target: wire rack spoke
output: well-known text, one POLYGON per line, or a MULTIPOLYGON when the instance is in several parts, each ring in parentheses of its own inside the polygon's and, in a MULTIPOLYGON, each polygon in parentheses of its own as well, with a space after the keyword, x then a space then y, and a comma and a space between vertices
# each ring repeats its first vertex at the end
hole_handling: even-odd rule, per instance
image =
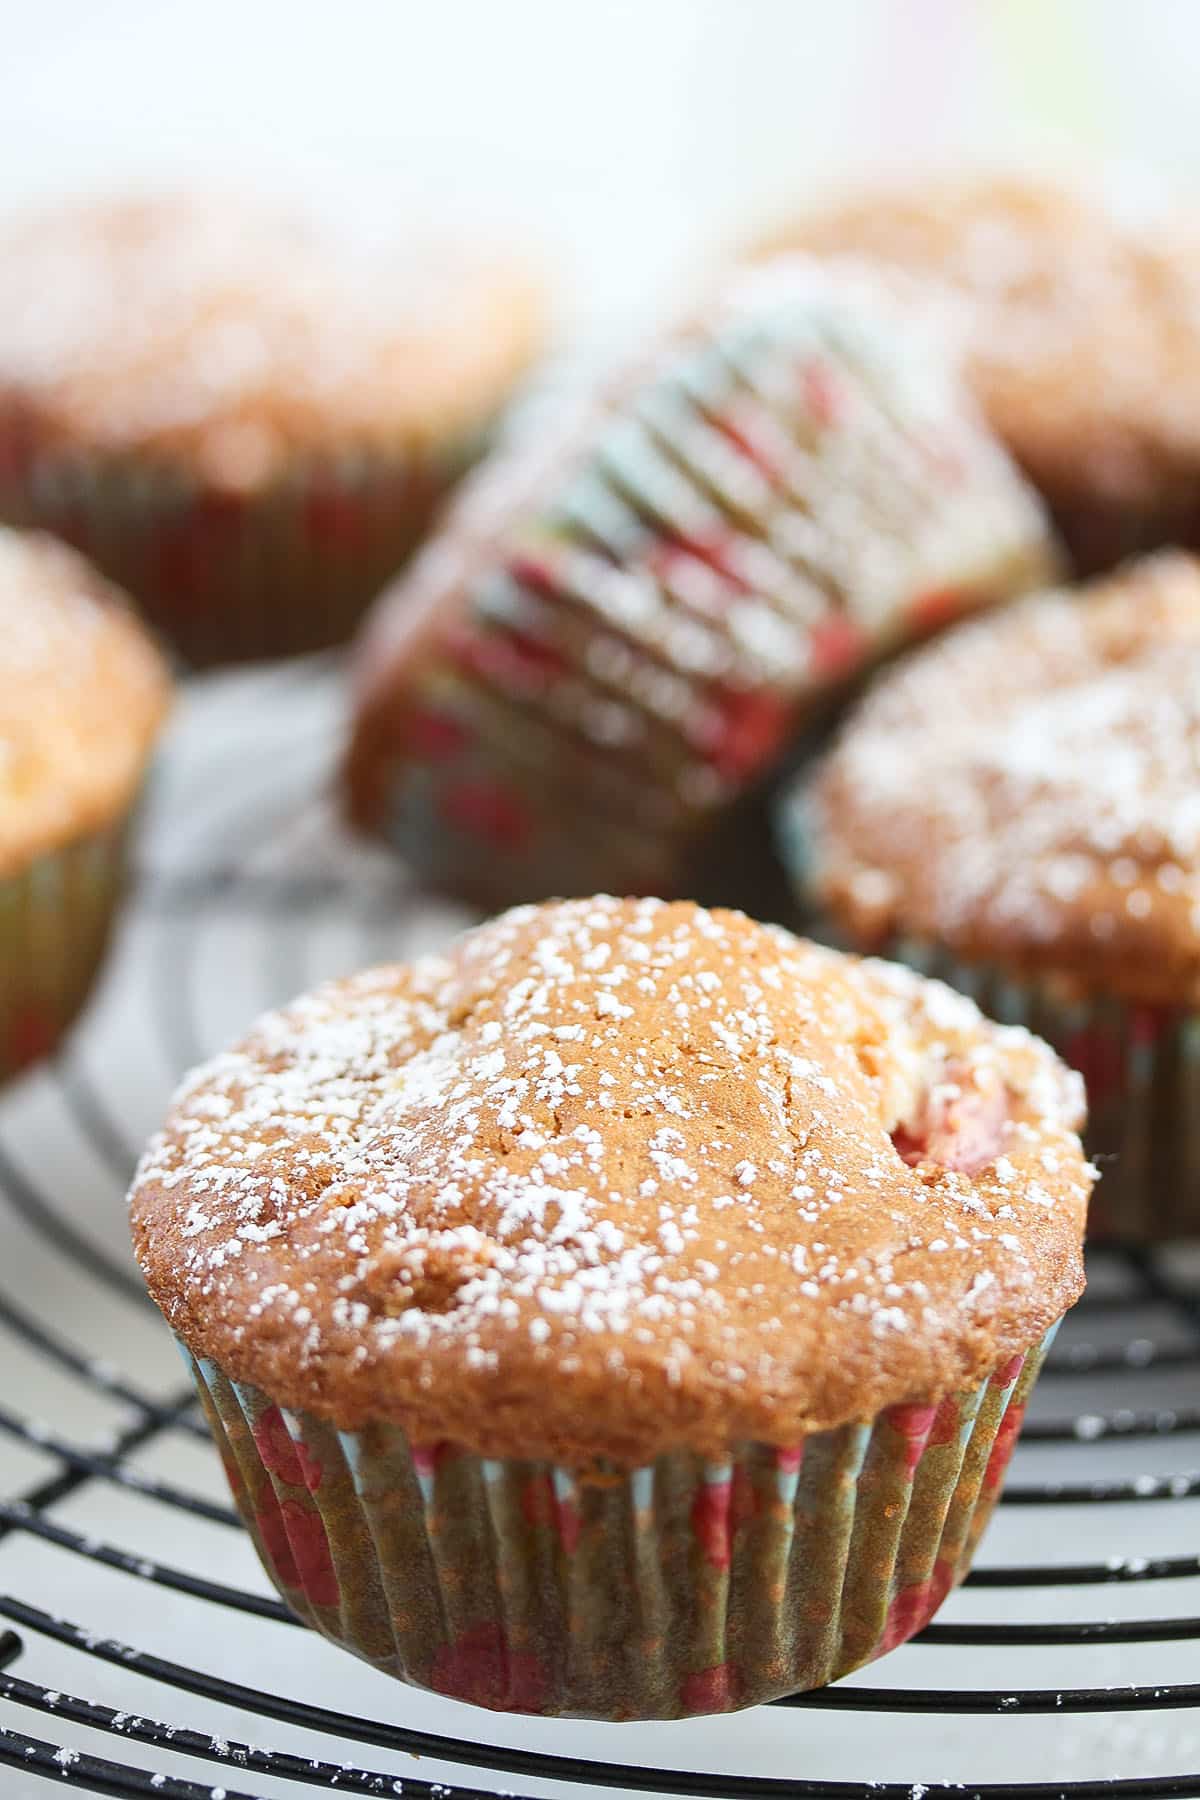
POLYGON ((1102 1504, 1161 1502, 1192 1499, 1200 1495, 1200 1471, 1188 1471, 1168 1474, 1149 1474, 1117 1479, 1080 1482, 1055 1481, 1038 1484, 1009 1482, 1002 1493, 1000 1504, 1010 1506, 1084 1506, 1102 1504))
POLYGON ((1059 1715, 1200 1708, 1200 1683, 1132 1685, 1087 1688, 988 1690, 861 1687, 841 1685, 784 1698, 771 1703, 779 1707, 898 1713, 1029 1715, 1038 1714, 1059 1715))
MULTIPOLYGON (((137 1769, 0 1727, 0 1763, 95 1793, 110 1796, 117 1800, 138 1800, 144 1796, 151 1800, 214 1800, 212 1783, 199 1783, 137 1769)), ((221 1789, 222 1800, 263 1800, 263 1796, 239 1790, 221 1789)))
MULTIPOLYGON (((720 1800, 728 1797, 829 1796, 876 1796, 912 1799, 913 1784, 824 1782, 771 1777, 751 1777, 546 1755, 397 1728, 258 1692, 214 1676, 205 1677, 112 1640, 97 1642, 72 1626, 27 1608, 29 1626, 65 1641, 75 1638, 94 1656, 135 1665, 139 1674, 281 1722, 418 1756, 431 1756, 502 1772, 629 1791, 663 1791, 720 1800)), ((141 1713, 122 1713, 12 1677, 0 1675, 0 1692, 17 1703, 143 1742, 258 1772, 356 1793, 396 1793, 434 1797, 448 1793, 445 1784, 404 1775, 398 1788, 396 1777, 243 1744, 162 1723, 141 1713)), ((1051 1796, 1065 1791, 1051 1784, 986 1784, 980 1787, 936 1783, 925 1788, 929 1794, 974 1794, 988 1800, 1009 1796, 1051 1796)), ((1172 1777, 1120 1784, 1127 1794, 1172 1795, 1189 1791, 1172 1777)), ((1111 1792, 1110 1785, 1083 1783, 1069 1791, 1084 1795, 1111 1792)), ((481 1790, 456 1784, 452 1791, 461 1800, 478 1800, 481 1790)))
POLYGON ((126 1379, 123 1374, 102 1360, 84 1354, 0 1292, 0 1324, 33 1351, 89 1387, 157 1422, 165 1423, 207 1442, 210 1434, 198 1420, 152 1398, 126 1379))
MULTIPOLYGON (((856 1716, 838 1729, 841 1779, 608 1761, 493 1742, 486 1714, 474 1715, 478 1741, 340 1709, 226 1677, 211 1627, 253 1617, 275 1643, 300 1644, 294 1617, 278 1599, 188 1571, 190 1522, 236 1528, 233 1508, 169 1477, 161 1451, 208 1438, 191 1394, 148 1392, 137 1350, 103 1359, 88 1352, 86 1324, 68 1325, 0 1270, 0 1346, 79 1395, 78 1419, 98 1399, 122 1409, 119 1436, 98 1444, 20 1389, 0 1395, 0 1439, 39 1451, 52 1470, 21 1495, 0 1499, 0 1542, 26 1536, 105 1570, 118 1587, 136 1581, 174 1594, 172 1660, 46 1610, 47 1595, 21 1591, 21 1556, 6 1559, 9 1593, 0 1603, 0 1765, 84 1792, 188 1800, 260 1800, 255 1783, 347 1793, 486 1800, 522 1781, 739 1800, 1091 1800, 1179 1800, 1200 1795, 1200 1773, 1109 1775, 1096 1747, 1077 1780, 900 1781, 893 1747, 904 1724, 904 1760, 938 1746, 951 1721, 988 1717, 987 1745, 973 1774, 997 1774, 995 1746, 1014 1742, 1003 1768, 1044 1774, 1046 1762, 1020 1748, 1040 1720, 1112 1714, 1147 1723, 1190 1764, 1189 1735, 1171 1736, 1169 1721, 1200 1710, 1200 1682, 1086 1684, 1108 1654, 1131 1645, 1200 1646, 1200 1606, 1194 1585, 1174 1614, 1151 1604, 1160 1584, 1200 1579, 1200 1296, 1200 1279, 1155 1251, 1120 1245, 1092 1254, 1093 1287, 1058 1338, 1022 1439, 1030 1449, 1004 1493, 998 1535, 1030 1559, 975 1567, 965 1586, 994 1596, 987 1621, 938 1620, 915 1645, 957 1652, 954 1689, 905 1683, 931 1666, 915 1649, 889 1662, 901 1679, 881 1686, 853 1682, 777 1703, 770 1728, 801 1732, 794 1713, 856 1716), (205 1779, 156 1772, 24 1732, 21 1721, 57 1736, 72 1729, 206 1764, 205 1779), (89 1524, 110 1518, 114 1490, 161 1512, 173 1560, 144 1555, 89 1524), (233 1735, 168 1723, 133 1704, 155 1684, 165 1711, 186 1695, 245 1722, 233 1735), (103 1700, 34 1679, 67 1655, 107 1683, 103 1700), (1089 1589, 1138 1585, 1139 1618, 1086 1617, 1089 1589), (1053 1680, 1069 1672, 1070 1685, 1008 1686, 1030 1648, 1046 1651, 1053 1680), (1056 1590, 1054 1607, 1075 1617, 1023 1618, 1020 1589, 1056 1590), (303 1734, 322 1754, 262 1747, 260 1725, 303 1734), (432 1780, 427 1762, 461 1769, 471 1786, 432 1780), (404 1759, 400 1775, 371 1768, 372 1754, 404 1759), (1085 1452, 1098 1446, 1110 1472, 1091 1478, 1085 1452), (129 1709, 111 1704, 113 1681, 128 1684, 129 1709), (71 1501, 71 1526, 53 1512, 71 1501)), ((192 699, 210 723, 175 753, 167 773, 175 812, 150 837, 131 920, 125 1010, 156 1066, 173 1074, 215 1050, 209 960, 233 939, 248 947, 246 1015, 312 982, 311 949, 327 929, 373 955, 428 925, 427 904, 402 869, 374 867, 367 881, 326 827, 320 792, 336 749, 337 669, 326 662, 259 676, 262 717, 283 753, 248 765, 245 677, 228 703, 206 685, 192 699)), ((88 1235, 69 1193, 45 1178, 0 1123, 0 1201, 79 1293, 96 1293, 104 1319, 130 1319, 144 1341, 147 1300, 128 1263, 88 1235)), ((113 1078, 115 1058, 83 1036, 42 1083, 43 1102, 58 1107, 94 1193, 114 1197, 130 1174, 145 1121, 113 1078)))
POLYGON ((18 1167, 0 1141, 0 1192, 23 1221, 54 1250, 84 1273, 93 1277, 117 1296, 143 1310, 149 1310, 151 1302, 130 1270, 98 1248, 73 1225, 18 1167))
POLYGON ((233 1509, 156 1479, 127 1464, 120 1455, 93 1451, 71 1444, 39 1424, 21 1420, 0 1405, 0 1432, 56 1457, 70 1469, 110 1482, 163 1504, 224 1525, 237 1526, 238 1520, 233 1509))
POLYGON ((1200 1573, 1200 1556, 1180 1556, 1149 1559, 1138 1557, 1116 1557, 1106 1562, 1082 1564, 1013 1565, 974 1567, 968 1575, 963 1586, 984 1588, 1082 1586, 1196 1578, 1200 1573))
POLYGON ((86 1536, 42 1516, 37 1507, 20 1502, 0 1503, 0 1529, 22 1530, 67 1551, 134 1578, 225 1607, 292 1626, 299 1623, 280 1601, 200 1577, 144 1556, 86 1536))
MULTIPOLYGON (((394 1774, 355 1768, 347 1764, 316 1760, 285 1751, 268 1750, 154 1720, 143 1715, 126 1713, 57 1691, 52 1694, 30 1682, 0 1673, 0 1695, 16 1704, 88 1728, 237 1770, 239 1774, 261 1774, 355 1795, 373 1796, 407 1794, 413 1799, 444 1795, 444 1785, 407 1774, 402 1780, 394 1774)), ((495 1800, 485 1790, 455 1790, 465 1800, 495 1800)), ((207 1800, 212 1800, 212 1786, 204 1790, 207 1800)))
POLYGON ((1138 1410, 1121 1407, 1108 1414, 1084 1413, 1067 1420, 1031 1420, 1023 1427, 1022 1438, 1026 1444, 1040 1443, 1059 1444, 1074 1442, 1094 1443, 1116 1439, 1153 1438, 1200 1431, 1200 1408, 1165 1408, 1138 1410))
POLYGON ((1200 1368, 1200 1349, 1190 1346, 1164 1346, 1144 1337, 1132 1337, 1126 1344, 1102 1346, 1087 1340, 1080 1340, 1069 1345, 1062 1352, 1049 1358, 1045 1366, 1044 1378, 1089 1378, 1100 1374, 1139 1375, 1150 1369, 1157 1371, 1200 1368))
POLYGON ((926 1627, 916 1642, 928 1646, 1082 1646, 1092 1644, 1125 1644, 1159 1642, 1186 1642, 1200 1639, 1200 1618, 1191 1617, 1153 1619, 1076 1621, 1036 1623, 985 1623, 937 1624, 926 1627))

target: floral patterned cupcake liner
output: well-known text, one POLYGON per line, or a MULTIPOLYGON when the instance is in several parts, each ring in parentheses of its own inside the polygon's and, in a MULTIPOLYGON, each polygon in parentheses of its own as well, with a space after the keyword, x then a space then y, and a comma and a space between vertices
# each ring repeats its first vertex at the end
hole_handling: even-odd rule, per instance
POLYGON ((86 1003, 106 951, 126 875, 129 824, 125 821, 41 857, 19 873, 0 879, 0 1081, 6 1081, 53 1052, 86 1003))
POLYGON ((928 1405, 893 1405, 872 1421, 817 1434, 786 1449, 748 1443, 722 1463, 676 1453, 629 1473, 613 1470, 582 1478, 545 1463, 481 1458, 451 1443, 415 1444, 391 1424, 343 1434, 310 1415, 290 1413, 181 1346, 223 1460, 237 1506, 275 1587, 300 1619, 380 1669, 419 1686, 491 1709, 618 1720, 679 1717, 735 1709, 831 1682, 907 1640, 923 1627, 967 1570, 996 1499, 1051 1334, 1028 1354, 1015 1356, 980 1387, 928 1405))
POLYGON ((603 402, 565 433, 556 464, 545 453, 554 431, 518 436, 466 492, 426 559, 393 595, 401 623, 418 611, 429 627, 406 638, 389 683, 363 663, 379 696, 360 717, 346 772, 352 812, 440 885, 490 906, 562 892, 688 892, 688 863, 716 819, 772 772, 797 736, 876 661, 965 613, 1047 579, 1057 559, 1041 510, 922 345, 894 337, 853 282, 815 271, 672 341, 649 367, 624 372, 603 402))
POLYGON ((988 965, 964 963, 935 945, 902 937, 882 951, 970 995, 992 1018, 1023 1026, 1050 1043, 1084 1078, 1088 1101, 1087 1150, 1102 1170, 1089 1213, 1089 1237, 1139 1243, 1200 1236, 1200 1016, 1195 1009, 1131 1004, 1114 997, 1067 1000, 1049 982, 1019 981, 988 965))
POLYGON ((54 454, 0 440, 0 518, 15 524, 44 529, 72 544, 135 598, 144 614, 192 665, 200 666, 325 650, 348 639, 375 594, 416 548, 451 487, 484 450, 490 433, 482 430, 390 458, 373 452, 301 462, 265 491, 245 494, 215 490, 169 469, 128 459, 104 459, 80 453, 54 454))

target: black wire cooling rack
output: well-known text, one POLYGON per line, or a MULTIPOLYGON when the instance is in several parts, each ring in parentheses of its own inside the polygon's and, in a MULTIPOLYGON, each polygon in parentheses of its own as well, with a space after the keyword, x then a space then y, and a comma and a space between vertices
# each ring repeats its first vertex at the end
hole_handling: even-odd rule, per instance
POLYGON ((141 888, 101 996, 65 1060, 3 1099, 0 1133, 0 1792, 24 1800, 63 1782, 79 1791, 170 1800, 265 1800, 310 1789, 421 1800, 630 1791, 667 1795, 909 1800, 938 1796, 1200 1796, 1200 1471, 1188 1463, 1200 1444, 1200 1264, 1158 1253, 1111 1251, 1093 1258, 1091 1293, 1061 1332, 980 1565, 919 1641, 837 1687, 751 1714, 671 1725, 613 1727, 499 1718, 400 1688, 302 1631, 267 1589, 228 1505, 190 1392, 124 1251, 121 1195, 134 1159, 176 1076, 259 1010, 327 974, 444 939, 465 917, 419 896, 390 862, 347 853, 319 800, 338 718, 337 675, 322 664, 209 683, 189 698, 150 818, 141 888))

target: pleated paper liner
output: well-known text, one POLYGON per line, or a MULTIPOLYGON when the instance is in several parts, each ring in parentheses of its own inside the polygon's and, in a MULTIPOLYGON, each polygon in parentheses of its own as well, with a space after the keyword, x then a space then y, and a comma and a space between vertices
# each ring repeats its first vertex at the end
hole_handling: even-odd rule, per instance
MULTIPOLYGON (((389 840, 434 882, 493 908, 561 891, 691 892, 689 861, 730 802, 755 787, 789 739, 814 732, 843 702, 856 677, 887 652, 887 641, 871 642, 833 608, 812 626, 815 688, 800 697, 765 676, 758 687, 734 687, 654 662, 614 618, 587 618, 581 578, 595 573, 582 552, 559 544, 513 562, 396 700, 405 754, 395 767, 384 825, 389 840)), ((968 607, 967 595, 938 596, 943 620, 968 607)), ((913 638, 927 633, 933 615, 906 620, 913 638)))
MULTIPOLYGON (((1042 513, 936 376, 923 396, 913 366, 849 281, 817 275, 811 293, 801 283, 673 338, 648 363, 618 375, 589 420, 564 433, 558 467, 520 450, 538 434, 518 433, 445 526, 450 548, 477 541, 488 553, 414 580, 432 628, 398 654, 385 704, 371 703, 347 764, 352 812, 394 844, 429 880, 491 908, 565 892, 690 893, 688 861, 719 815, 774 768, 799 732, 871 664, 960 615, 1050 578, 1058 558, 1042 513)), ((411 596, 401 583, 391 601, 402 610, 411 596)))
POLYGON ((23 870, 0 880, 0 1081, 6 1081, 53 1052, 85 1004, 104 957, 125 879, 129 825, 124 819, 116 825, 42 857, 23 870))
POLYGON ((1050 1335, 1027 1355, 1013 1357, 979 1388, 927 1405, 894 1405, 872 1421, 825 1432, 783 1449, 748 1443, 720 1464, 674 1453, 638 1470, 577 1476, 546 1463, 484 1459, 453 1444, 414 1444, 390 1424, 342 1434, 312 1416, 288 1412, 184 1348, 238 1508, 273 1584, 300 1619, 380 1669, 421 1687, 492 1709, 617 1720, 673 1718, 735 1709, 828 1683, 902 1643, 922 1628, 966 1571, 996 1499, 1050 1335))
POLYGON ((0 519, 46 529, 76 546, 136 599, 145 616, 194 667, 313 652, 334 647, 349 638, 371 600, 419 543, 446 494, 484 449, 489 434, 481 432, 391 457, 365 453, 302 462, 267 490, 243 495, 216 491, 165 468, 134 460, 63 455, 0 456, 0 519))
POLYGON ((1141 1243, 1200 1236, 1200 1016, 1195 1009, 1134 1005, 1113 997, 1067 1000, 1049 982, 1017 981, 996 968, 963 963, 941 948, 906 937, 886 947, 884 951, 970 995, 987 1014, 1003 1022, 1023 1025, 1047 1041, 1083 1075, 1088 1097, 1087 1149, 1102 1170, 1089 1213, 1089 1238, 1141 1243))

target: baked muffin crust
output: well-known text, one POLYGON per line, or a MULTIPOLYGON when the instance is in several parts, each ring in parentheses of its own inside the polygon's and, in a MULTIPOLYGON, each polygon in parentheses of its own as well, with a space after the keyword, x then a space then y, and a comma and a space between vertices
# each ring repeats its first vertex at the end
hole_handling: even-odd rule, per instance
POLYGON ((785 244, 824 254, 865 254, 910 274, 937 278, 963 305, 959 315, 975 389, 994 427, 1038 486, 1060 503, 1073 496, 1151 510, 1172 505, 1181 484, 1194 493, 1200 462, 1200 235, 1191 220, 1166 209, 1121 210, 1098 192, 1042 180, 987 176, 880 188, 797 221, 766 246, 773 251, 785 244))
POLYGON ((3 243, 5 278, 0 288, 0 425, 27 430, 42 449, 139 453, 229 491, 256 491, 278 476, 293 455, 352 453, 357 447, 401 451, 472 429, 493 410, 535 350, 542 328, 541 292, 528 271, 505 257, 464 257, 439 244, 399 248, 230 196, 171 195, 64 208, 11 226, 3 243))
POLYGON ((1082 1084, 1027 1032, 990 1025, 969 1001, 896 967, 846 958, 730 912, 605 897, 517 909, 463 937, 444 955, 339 981, 261 1021, 240 1045, 192 1075, 142 1162, 130 1199, 136 1252, 153 1296, 188 1347, 277 1400, 352 1429, 393 1420, 418 1441, 452 1439, 481 1454, 632 1466, 678 1447, 715 1455, 746 1438, 779 1443, 976 1382, 1039 1339, 1082 1289, 1080 1243, 1090 1178, 1079 1144, 1082 1084))
POLYGON ((1071 992, 1117 995, 1132 1002, 1195 1005, 1200 998, 1200 561, 1164 552, 1083 588, 1028 598, 1003 614, 969 624, 886 675, 858 708, 799 805, 798 823, 818 895, 860 943, 879 944, 898 933, 936 941, 966 958, 1055 977, 1071 992))
POLYGON ((170 683, 165 661, 116 588, 112 587, 82 558, 49 537, 0 528, 0 874, 8 874, 38 856, 109 824, 128 808, 169 705, 170 683))

